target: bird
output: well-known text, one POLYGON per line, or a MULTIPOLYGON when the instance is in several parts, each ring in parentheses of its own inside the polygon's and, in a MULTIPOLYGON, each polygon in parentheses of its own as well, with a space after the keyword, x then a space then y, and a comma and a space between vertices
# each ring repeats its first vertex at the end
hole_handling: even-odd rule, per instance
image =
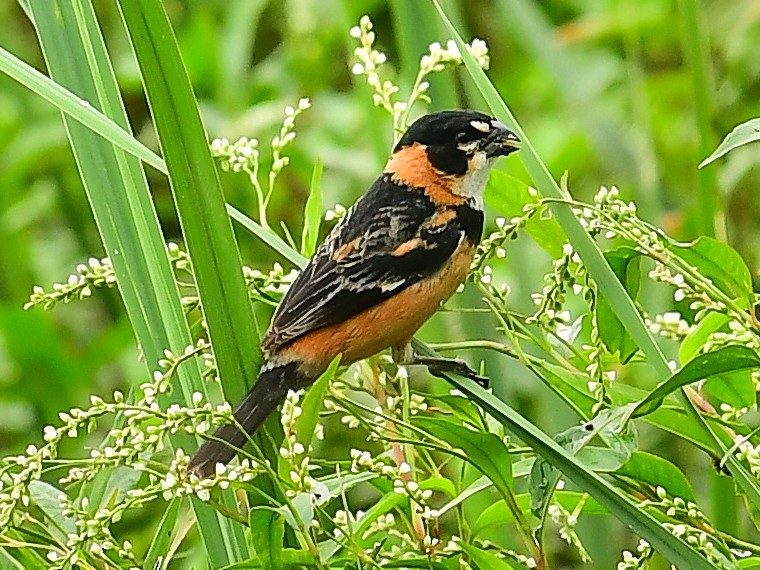
POLYGON ((518 150, 521 143, 517 135, 499 120, 475 110, 447 110, 426 114, 412 123, 398 141, 381 175, 333 228, 289 288, 278 306, 261 344, 264 359, 257 381, 232 412, 237 424, 225 424, 206 440, 189 460, 188 471, 203 479, 214 474, 217 463, 227 464, 289 393, 310 386, 340 354, 340 365, 348 365, 389 348, 396 364, 424 364, 433 375, 453 371, 483 383, 483 379, 462 360, 418 355, 412 350, 411 337, 465 281, 484 227, 483 196, 490 169, 497 159, 518 150))

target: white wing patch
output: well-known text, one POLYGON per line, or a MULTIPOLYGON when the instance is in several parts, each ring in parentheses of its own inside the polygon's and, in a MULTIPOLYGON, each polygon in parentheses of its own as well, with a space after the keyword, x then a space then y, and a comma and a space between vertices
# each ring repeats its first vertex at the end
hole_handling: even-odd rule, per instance
POLYGON ((391 283, 387 283, 380 286, 380 290, 383 292, 392 291, 405 284, 407 280, 403 279, 391 283))

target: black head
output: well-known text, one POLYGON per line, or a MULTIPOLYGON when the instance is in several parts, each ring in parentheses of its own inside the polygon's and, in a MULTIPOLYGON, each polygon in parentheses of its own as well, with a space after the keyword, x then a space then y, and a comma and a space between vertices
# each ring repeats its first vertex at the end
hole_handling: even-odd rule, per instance
POLYGON ((396 146, 394 152, 415 144, 425 145, 431 164, 437 169, 450 174, 462 175, 466 173, 469 160, 479 152, 484 152, 487 159, 499 156, 505 156, 518 149, 520 142, 517 136, 502 123, 491 116, 473 110, 449 110, 429 114, 420 118, 411 125, 396 146))

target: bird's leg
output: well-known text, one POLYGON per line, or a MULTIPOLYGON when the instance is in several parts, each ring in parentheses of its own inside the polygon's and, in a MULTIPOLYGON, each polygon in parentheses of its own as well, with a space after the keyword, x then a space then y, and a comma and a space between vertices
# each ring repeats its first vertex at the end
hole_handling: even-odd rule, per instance
POLYGON ((469 366, 467 362, 458 358, 451 358, 435 357, 420 355, 415 353, 410 342, 400 345, 392 347, 392 353, 393 359, 397 364, 408 365, 422 365, 426 366, 431 374, 439 377, 446 373, 454 373, 468 378, 474 381, 482 387, 487 388, 490 383, 490 379, 479 374, 469 366))

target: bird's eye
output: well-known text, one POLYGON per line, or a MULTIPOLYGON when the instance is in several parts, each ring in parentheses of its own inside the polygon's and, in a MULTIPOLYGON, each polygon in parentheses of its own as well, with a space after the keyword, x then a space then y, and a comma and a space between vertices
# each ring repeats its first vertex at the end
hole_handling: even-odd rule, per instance
POLYGON ((456 139, 457 143, 462 143, 467 142, 468 136, 468 134, 464 132, 461 132, 456 135, 456 139))

